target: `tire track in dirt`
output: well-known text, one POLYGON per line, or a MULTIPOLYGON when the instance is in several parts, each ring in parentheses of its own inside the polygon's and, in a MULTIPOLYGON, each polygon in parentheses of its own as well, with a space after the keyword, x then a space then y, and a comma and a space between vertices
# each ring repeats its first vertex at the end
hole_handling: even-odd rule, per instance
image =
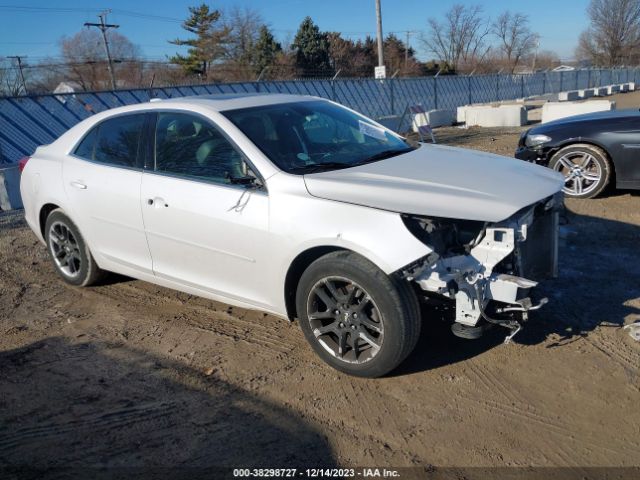
MULTIPOLYGON (((192 327, 205 332, 211 333, 238 341, 243 341, 248 344, 258 346, 280 354, 289 354, 294 348, 283 341, 274 341, 267 338, 256 335, 246 329, 230 323, 216 321, 207 323, 201 323, 192 319, 187 318, 186 323, 192 327)), ((257 351, 262 355, 264 356, 264 352, 257 351)))
MULTIPOLYGON (((494 415, 503 418, 510 418, 522 423, 526 423, 530 422, 543 428, 548 432, 574 443, 579 441, 570 433, 572 430, 572 426, 564 422, 551 419, 543 415, 525 410, 521 408, 500 403, 495 401, 476 398, 466 395, 460 395, 460 398, 475 404, 494 415)), ((594 441, 588 438, 593 438, 593 434, 588 436, 581 432, 579 442, 590 446, 599 450, 605 450, 611 453, 618 454, 622 452, 627 452, 631 455, 635 455, 638 452, 626 445, 618 445, 615 449, 594 441)))
POLYGON ((474 359, 470 359, 468 362, 469 369, 473 375, 479 382, 482 387, 488 392, 498 393, 502 397, 508 402, 512 404, 527 403, 527 401, 521 398, 518 398, 515 393, 506 386, 502 380, 488 369, 485 369, 477 363, 474 359))
MULTIPOLYGON (((371 385, 364 380, 345 377, 339 381, 342 397, 346 403, 345 407, 350 410, 356 409, 354 424, 349 427, 355 432, 360 431, 379 444, 384 448, 401 452, 407 459, 414 459, 420 449, 410 443, 405 433, 405 429, 401 427, 395 419, 398 414, 398 410, 388 405, 396 405, 386 396, 377 391, 377 385, 371 385), (367 392, 363 385, 370 386, 373 391, 367 392), (366 431, 362 432, 363 423, 366 427, 366 431)), ((315 416, 319 422, 333 424, 328 419, 315 416)), ((345 423, 349 420, 342 418, 345 423)))
MULTIPOLYGON (((461 398, 480 404, 484 409, 496 414, 511 418, 521 423, 533 422, 561 437, 575 441, 571 434, 572 428, 568 423, 554 419, 537 411, 535 407, 513 390, 509 389, 499 378, 496 374, 489 369, 484 369, 472 360, 468 362, 471 370, 476 377, 485 391, 484 400, 461 394, 461 398), (496 393, 508 402, 486 399, 489 393, 496 393)), ((632 448, 622 444, 617 450, 597 442, 597 436, 591 435, 586 436, 582 433, 580 441, 595 448, 607 450, 612 453, 619 453, 621 449, 631 452, 632 448)))
POLYGON ((620 365, 634 378, 638 381, 638 370, 640 367, 640 354, 630 349, 621 341, 614 342, 604 338, 604 334, 602 333, 594 338, 594 336, 589 336, 585 337, 585 340, 602 353, 609 358, 620 365))
MULTIPOLYGON (((603 326, 592 330, 581 335, 581 339, 592 346, 613 361, 624 368, 625 370, 637 379, 640 366, 640 351, 637 352, 631 349, 623 342, 616 338, 611 339, 609 334, 603 326)), ((561 317, 567 318, 564 322, 573 327, 576 326, 582 327, 583 321, 572 311, 579 311, 578 306, 575 304, 575 309, 571 310, 565 307, 559 312, 561 317)), ((612 328, 618 330, 617 326, 612 328)))
POLYGON ((110 431, 114 429, 122 429, 131 428, 140 423, 152 422, 178 412, 178 405, 168 402, 147 402, 128 407, 112 410, 97 416, 92 416, 75 420, 70 420, 60 423, 41 423, 37 426, 19 428, 11 432, 5 432, 0 441, 0 456, 5 455, 12 450, 18 448, 23 448, 41 441, 53 441, 62 435, 77 435, 79 431, 88 431, 95 432, 110 431))
POLYGON ((256 345, 280 354, 289 354, 297 345, 274 334, 265 326, 259 323, 242 320, 225 312, 215 311, 203 306, 187 304, 169 294, 161 297, 143 288, 125 284, 113 284, 106 288, 100 287, 80 290, 82 295, 89 298, 119 302, 124 301, 135 303, 138 310, 148 311, 151 317, 157 315, 157 308, 154 304, 155 299, 171 305, 170 310, 164 309, 163 314, 173 313, 175 321, 180 322, 189 327, 237 341, 243 341, 251 345, 256 345))

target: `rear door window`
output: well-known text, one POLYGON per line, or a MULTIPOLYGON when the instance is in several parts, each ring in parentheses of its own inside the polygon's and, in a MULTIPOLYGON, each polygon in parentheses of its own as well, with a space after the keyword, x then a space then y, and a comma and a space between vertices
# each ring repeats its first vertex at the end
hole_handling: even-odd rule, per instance
POLYGON ((106 120, 95 127, 82 141, 75 150, 74 154, 82 158, 110 165, 126 167, 137 167, 142 148, 142 140, 145 118, 145 113, 120 116, 106 120))
POLYGON ((78 146, 74 152, 75 155, 85 159, 94 160, 94 152, 97 134, 97 127, 95 127, 87 134, 78 146))

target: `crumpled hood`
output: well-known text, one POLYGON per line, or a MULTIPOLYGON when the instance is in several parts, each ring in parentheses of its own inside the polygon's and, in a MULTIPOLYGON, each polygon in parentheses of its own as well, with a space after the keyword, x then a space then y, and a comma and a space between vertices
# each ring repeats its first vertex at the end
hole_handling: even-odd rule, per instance
POLYGON ((309 193, 316 197, 377 208, 402 213, 439 217, 496 222, 507 218, 522 208, 557 192, 563 187, 564 180, 562 175, 547 168, 511 158, 472 150, 434 145, 423 145, 414 151, 384 160, 346 169, 305 175, 304 179, 309 193))

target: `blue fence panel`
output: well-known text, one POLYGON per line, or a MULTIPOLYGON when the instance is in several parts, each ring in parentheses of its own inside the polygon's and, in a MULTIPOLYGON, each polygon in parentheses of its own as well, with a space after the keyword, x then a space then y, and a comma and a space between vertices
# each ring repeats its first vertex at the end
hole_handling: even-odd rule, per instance
POLYGON ((424 79, 403 78, 394 80, 394 97, 396 106, 396 111, 405 109, 407 106, 416 105, 421 105, 426 109, 432 109, 434 97, 433 86, 433 82, 424 81, 424 79))
POLYGON ((460 105, 468 103, 468 81, 466 77, 462 76, 440 76, 434 78, 434 86, 435 92, 434 97, 434 107, 438 109, 453 109, 460 105))
POLYGON ((15 162, 22 156, 31 154, 38 145, 51 142, 73 125, 95 113, 119 106, 145 102, 152 98, 172 98, 195 95, 230 93, 283 93, 312 95, 334 100, 366 115, 376 118, 393 115, 401 115, 409 105, 421 104, 427 109, 451 109, 471 103, 485 103, 570 90, 597 87, 640 80, 637 68, 627 69, 597 69, 561 72, 543 72, 526 75, 497 74, 474 76, 447 76, 378 80, 367 78, 306 79, 287 81, 242 82, 126 90, 111 92, 88 92, 0 98, 0 163, 15 162))
POLYGON ((19 115, 26 115, 26 121, 33 120, 34 123, 46 131, 48 135, 58 137, 76 123, 76 121, 72 121, 66 124, 55 116, 48 110, 44 108, 37 98, 29 99, 15 98, 17 99, 9 99, 8 103, 12 105, 19 111, 19 115))

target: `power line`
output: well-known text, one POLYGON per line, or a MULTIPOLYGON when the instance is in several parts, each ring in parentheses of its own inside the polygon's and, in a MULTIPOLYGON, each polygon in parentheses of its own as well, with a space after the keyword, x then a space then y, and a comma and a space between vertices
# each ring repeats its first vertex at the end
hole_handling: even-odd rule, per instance
POLYGON ((100 23, 92 23, 86 22, 83 24, 87 27, 95 27, 99 28, 102 34, 105 51, 107 56, 108 64, 108 69, 110 76, 113 90, 117 89, 116 88, 116 82, 113 68, 112 61, 107 38, 106 33, 109 28, 119 28, 119 25, 111 24, 107 24, 106 21, 107 13, 110 11, 106 10, 97 16, 100 18, 100 23))
POLYGON ((22 84, 25 94, 27 94, 28 93, 24 76, 22 65, 22 58, 25 58, 24 57, 17 55, 13 56, 9 56, 6 58, 16 59, 17 61, 18 66, 22 84))
POLYGON ((411 35, 416 32, 408 30, 404 33, 406 33, 405 52, 405 60, 404 58, 405 64, 405 70, 407 69, 409 56, 410 35, 411 35))

